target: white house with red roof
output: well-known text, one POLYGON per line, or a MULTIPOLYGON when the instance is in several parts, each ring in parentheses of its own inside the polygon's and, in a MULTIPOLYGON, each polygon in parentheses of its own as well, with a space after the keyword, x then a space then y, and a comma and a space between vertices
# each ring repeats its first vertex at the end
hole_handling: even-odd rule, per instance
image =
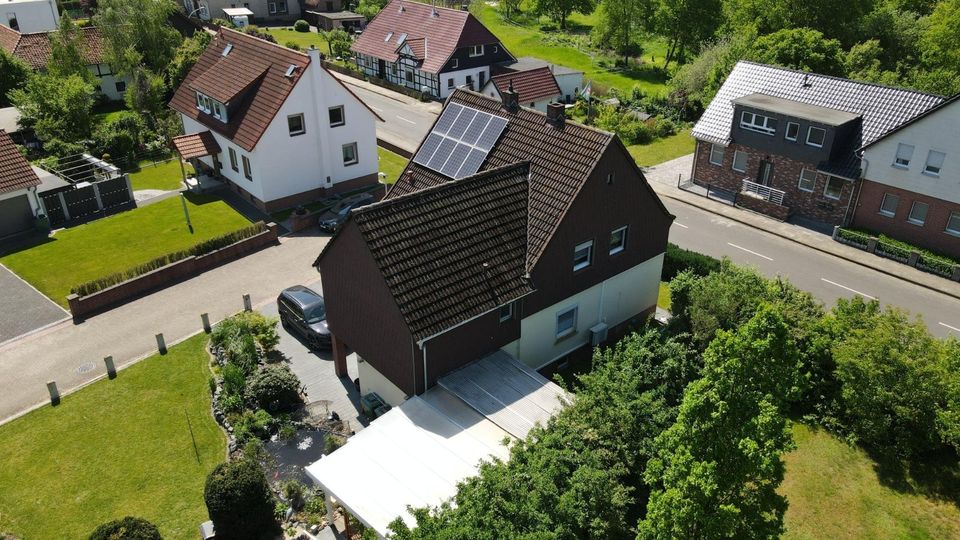
POLYGON ((543 112, 547 112, 548 103, 564 101, 559 85, 550 67, 544 66, 530 70, 504 73, 499 75, 494 75, 483 88, 480 93, 498 100, 502 100, 502 92, 511 88, 517 93, 520 105, 543 112))
POLYGON ((350 191, 377 183, 378 161, 375 124, 379 117, 357 97, 323 67, 317 49, 301 53, 237 31, 221 29, 177 90, 169 105, 181 115, 185 135, 174 139, 174 146, 184 159, 192 160, 203 173, 227 182, 232 190, 262 209, 272 211, 288 208, 334 194, 350 191))

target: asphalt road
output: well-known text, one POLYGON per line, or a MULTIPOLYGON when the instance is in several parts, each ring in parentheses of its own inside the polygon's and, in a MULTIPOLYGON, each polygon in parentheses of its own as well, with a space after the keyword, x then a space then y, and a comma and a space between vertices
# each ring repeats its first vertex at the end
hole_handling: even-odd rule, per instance
POLYGON ((960 337, 960 300, 818 251, 724 218, 679 201, 667 198, 662 199, 670 211, 677 216, 670 234, 670 240, 681 247, 716 257, 727 256, 736 263, 754 267, 767 276, 782 275, 800 288, 810 292, 828 305, 833 305, 838 298, 858 295, 878 299, 881 303, 899 306, 921 316, 934 335, 960 337))

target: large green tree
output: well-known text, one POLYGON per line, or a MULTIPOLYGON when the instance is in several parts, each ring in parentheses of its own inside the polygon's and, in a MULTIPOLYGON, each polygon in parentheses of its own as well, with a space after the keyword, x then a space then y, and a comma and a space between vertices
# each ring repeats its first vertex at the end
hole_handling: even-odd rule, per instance
POLYGON ((94 101, 95 90, 93 86, 77 74, 62 78, 51 74, 33 74, 23 88, 14 90, 8 94, 12 103, 20 109, 21 116, 20 123, 23 128, 33 128, 40 139, 46 143, 56 140, 71 143, 85 140, 90 137, 93 125, 92 109, 94 101))
POLYGON ((66 12, 60 19, 58 31, 50 35, 51 56, 47 66, 48 73, 60 77, 65 77, 76 74, 91 84, 96 80, 89 68, 84 52, 87 47, 83 33, 66 12))
POLYGON ((0 107, 7 107, 11 103, 8 95, 11 90, 22 88, 26 85, 31 73, 30 67, 18 58, 12 56, 4 49, 0 48, 0 107))
POLYGON ((639 53, 639 39, 641 32, 654 29, 654 5, 652 0, 603 0, 598 7, 599 13, 599 21, 593 31, 593 40, 597 45, 614 51, 626 60, 629 56, 639 53))
POLYGON ((546 15, 562 29, 566 28, 567 19, 572 13, 576 12, 587 15, 591 14, 597 7, 596 0, 533 0, 533 9, 539 15, 546 15))
POLYGON ((206 32, 196 32, 192 37, 184 39, 182 43, 178 46, 173 58, 164 71, 169 87, 173 89, 177 88, 185 78, 189 71, 194 66, 205 49, 212 39, 211 35, 206 32))
POLYGON ((182 36, 168 23, 168 18, 176 8, 175 4, 167 0, 99 0, 94 22, 100 29, 106 39, 108 60, 112 67, 121 73, 128 74, 137 66, 142 64, 154 73, 162 73, 174 57, 178 46, 182 40, 182 36))
POLYGON ((660 0, 656 8, 656 32, 668 38, 668 50, 665 60, 665 70, 675 58, 678 62, 684 62, 688 53, 695 53, 700 49, 701 45, 713 37, 721 21, 721 0, 660 0))
POLYGON ((827 39, 820 31, 809 28, 790 28, 759 37, 754 43, 752 58, 760 62, 828 75, 844 76, 844 55, 839 41, 835 39, 827 39))

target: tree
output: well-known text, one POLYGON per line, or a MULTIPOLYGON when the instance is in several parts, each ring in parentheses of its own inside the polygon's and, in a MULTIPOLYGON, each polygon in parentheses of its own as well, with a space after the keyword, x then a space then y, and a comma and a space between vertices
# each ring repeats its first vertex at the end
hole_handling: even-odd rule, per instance
POLYGON ((337 28, 329 31, 320 31, 320 36, 327 43, 329 52, 332 57, 344 57, 349 56, 351 42, 349 34, 341 28, 337 28))
POLYGON ((227 540, 238 539, 272 538, 280 530, 274 516, 274 499, 263 471, 258 464, 244 459, 218 464, 207 478, 204 491, 204 499, 218 538, 227 540))
POLYGON ((504 17, 508 20, 511 20, 514 15, 520 12, 522 0, 501 0, 499 4, 499 8, 504 17))
POLYGON ((50 74, 33 74, 23 88, 14 90, 8 94, 12 103, 20 109, 21 114, 20 125, 25 128, 33 128, 40 139, 45 142, 56 140, 74 143, 88 139, 91 134, 93 123, 92 109, 95 91, 93 86, 79 76, 58 77, 50 74))
POLYGON ((665 60, 664 70, 675 59, 681 63, 685 61, 686 53, 697 51, 703 43, 712 38, 718 27, 721 20, 721 2, 717 0, 660 0, 656 9, 656 28, 658 33, 668 38, 668 50, 665 60))
POLYGON ((942 344, 941 367, 945 376, 945 385, 947 389, 945 406, 940 409, 937 414, 937 424, 941 439, 945 443, 953 446, 955 450, 960 451, 960 341, 953 338, 942 344))
POLYGON ((643 30, 650 29, 651 25, 653 8, 651 0, 603 0, 598 7, 600 15, 599 22, 594 28, 593 39, 595 43, 602 47, 610 49, 621 55, 626 63, 630 55, 640 52, 636 41, 639 33, 643 30))
POLYGON ((952 92, 960 91, 960 42, 957 38, 960 33, 960 0, 941 0, 927 19, 928 26, 922 33, 919 40, 923 68, 916 78, 927 89, 937 88, 952 92), (924 71, 934 76, 923 76, 924 71))
POLYGON ((664 539, 677 538, 778 538, 783 531, 783 518, 787 505, 786 498, 776 492, 786 470, 780 455, 792 448, 792 438, 783 414, 787 404, 802 391, 799 356, 786 322, 771 308, 765 307, 736 332, 720 332, 704 354, 704 376, 690 385, 685 393, 676 422, 656 439, 658 451, 648 464, 645 478, 653 486, 645 518, 638 523, 638 538, 664 539))
POLYGON ((178 88, 199 58, 212 39, 212 36, 206 32, 196 32, 193 37, 184 39, 177 49, 172 60, 165 70, 166 79, 169 88, 178 88))
POLYGON ((826 39, 820 31, 809 28, 792 28, 778 31, 758 38, 754 43, 752 58, 763 63, 773 64, 795 69, 829 75, 844 76, 844 58, 840 42, 834 39, 826 39))
POLYGON ((76 74, 91 84, 96 80, 88 67, 88 63, 84 56, 83 51, 87 48, 83 32, 73 21, 68 14, 64 13, 60 20, 58 31, 50 35, 51 56, 47 66, 48 73, 58 77, 65 77, 76 74))
POLYGON ((90 535, 89 540, 162 540, 159 530, 155 525, 144 519, 136 517, 128 516, 123 518, 105 523, 101 525, 90 535))
POLYGON ((682 107, 695 110, 703 110, 708 106, 735 65, 739 60, 748 56, 756 36, 755 31, 745 31, 732 36, 725 36, 702 49, 701 53, 691 62, 680 67, 669 82, 671 99, 682 107))
POLYGON ((145 124, 139 115, 131 111, 122 111, 118 115, 107 121, 101 123, 93 133, 93 137, 96 154, 100 156, 110 155, 110 162, 120 165, 129 166, 136 165, 136 153, 142 146, 148 131, 145 124))
POLYGON ((555 23, 559 25, 561 29, 566 29, 567 19, 574 11, 588 16, 597 8, 596 0, 534 0, 533 9, 539 15, 546 15, 555 23))
POLYGON ((18 58, 14 57, 4 49, 0 48, 0 107, 7 107, 11 103, 8 95, 11 90, 22 88, 25 86, 32 72, 29 66, 18 58))
POLYGON ((287 412, 293 409, 302 402, 300 395, 301 383, 295 374, 287 367, 283 365, 270 365, 262 368, 249 382, 247 391, 251 399, 264 409, 274 412, 287 412))
POLYGON ((147 68, 143 66, 134 66, 129 73, 129 83, 124 96, 124 101, 129 109, 143 114, 148 118, 152 118, 162 114, 166 111, 166 86, 162 77, 153 73, 147 68))
POLYGON ((381 9, 385 6, 388 0, 360 0, 355 11, 359 14, 364 16, 368 21, 378 14, 381 9))
POLYGON ((176 4, 167 0, 99 0, 94 22, 103 34, 106 42, 108 62, 118 73, 130 74, 137 65, 142 64, 154 73, 161 73, 173 59, 176 50, 182 40, 181 36, 168 22, 168 17, 176 10, 176 4))

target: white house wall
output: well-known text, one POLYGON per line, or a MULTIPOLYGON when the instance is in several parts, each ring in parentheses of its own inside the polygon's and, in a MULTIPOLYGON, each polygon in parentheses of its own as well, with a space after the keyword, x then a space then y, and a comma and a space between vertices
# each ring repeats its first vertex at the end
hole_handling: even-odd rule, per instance
MULTIPOLYGON (((185 134, 191 134, 210 130, 222 150, 218 157, 222 166, 219 171, 222 176, 240 187, 260 200, 264 202, 263 178, 259 171, 259 162, 257 148, 252 152, 248 152, 225 137, 194 120, 181 114, 185 134), (250 161, 253 179, 249 180, 243 176, 242 156, 247 156, 250 161), (237 161, 238 171, 234 171, 231 167, 229 157, 229 148, 233 148, 237 155, 237 161)), ((211 156, 199 158, 200 161, 213 168, 214 164, 211 156)))
POLYGON ((118 91, 116 87, 117 82, 123 81, 127 85, 127 78, 117 76, 107 64, 94 65, 88 66, 88 69, 97 77, 99 90, 101 94, 111 101, 120 101, 124 99, 125 92, 118 91), (111 73, 108 75, 98 75, 105 72, 111 73))
MULTIPOLYGON (((194 10, 204 5, 209 15, 208 19, 227 19, 223 11, 224 8, 247 8, 254 13, 253 18, 259 20, 292 20, 300 18, 300 0, 287 0, 287 13, 279 14, 270 14, 267 0, 238 1, 230 0, 193 0, 192 5, 194 10)), ((183 2, 185 9, 191 7, 191 1, 183 2)), ((249 21, 252 25, 254 20, 249 21)), ((195 17, 200 15, 195 13, 195 17)))
POLYGON ((872 181, 955 203, 960 203, 960 101, 956 101, 941 109, 896 132, 865 150, 863 155, 868 164, 863 177, 872 181), (946 154, 939 178, 923 173, 929 150, 939 151, 946 154), (893 166, 899 143, 913 145, 914 149, 909 168, 905 169, 893 166))
POLYGON ((663 261, 661 254, 588 289, 522 319, 520 339, 506 345, 503 349, 529 366, 538 369, 590 342, 590 328, 602 322, 613 327, 648 309, 656 304, 663 261), (574 306, 578 307, 576 330, 574 334, 558 340, 556 336, 557 313, 574 306))
POLYGON ((567 73, 565 74, 555 75, 555 78, 561 91, 562 98, 566 100, 568 96, 571 102, 576 100, 576 97, 583 88, 583 73, 567 73))
POLYGON ((440 98, 444 99, 450 95, 454 89, 467 84, 466 77, 471 76, 472 78, 474 91, 479 91, 483 88, 479 85, 480 81, 480 75, 483 74, 483 81, 484 85, 490 80, 489 66, 481 66, 475 68, 446 72, 439 75, 440 83, 440 98), (448 86, 448 80, 452 78, 454 81, 453 89, 448 86))
POLYGON ((360 395, 364 396, 372 392, 377 393, 385 402, 393 407, 397 407, 406 400, 407 395, 387 378, 368 363, 358 357, 358 376, 360 383, 360 395))
POLYGON ((10 15, 15 15, 20 34, 57 30, 59 23, 59 13, 55 0, 17 0, 11 1, 3 1, 0 7, 0 23, 9 27, 10 15))
MULTIPOLYGON (((546 112, 548 104, 557 100, 561 97, 557 95, 537 101, 532 104, 529 102, 520 102, 520 106, 534 109, 541 112, 546 112)), ((480 93, 495 99, 500 100, 501 96, 496 87, 492 82, 488 82, 480 93)))

